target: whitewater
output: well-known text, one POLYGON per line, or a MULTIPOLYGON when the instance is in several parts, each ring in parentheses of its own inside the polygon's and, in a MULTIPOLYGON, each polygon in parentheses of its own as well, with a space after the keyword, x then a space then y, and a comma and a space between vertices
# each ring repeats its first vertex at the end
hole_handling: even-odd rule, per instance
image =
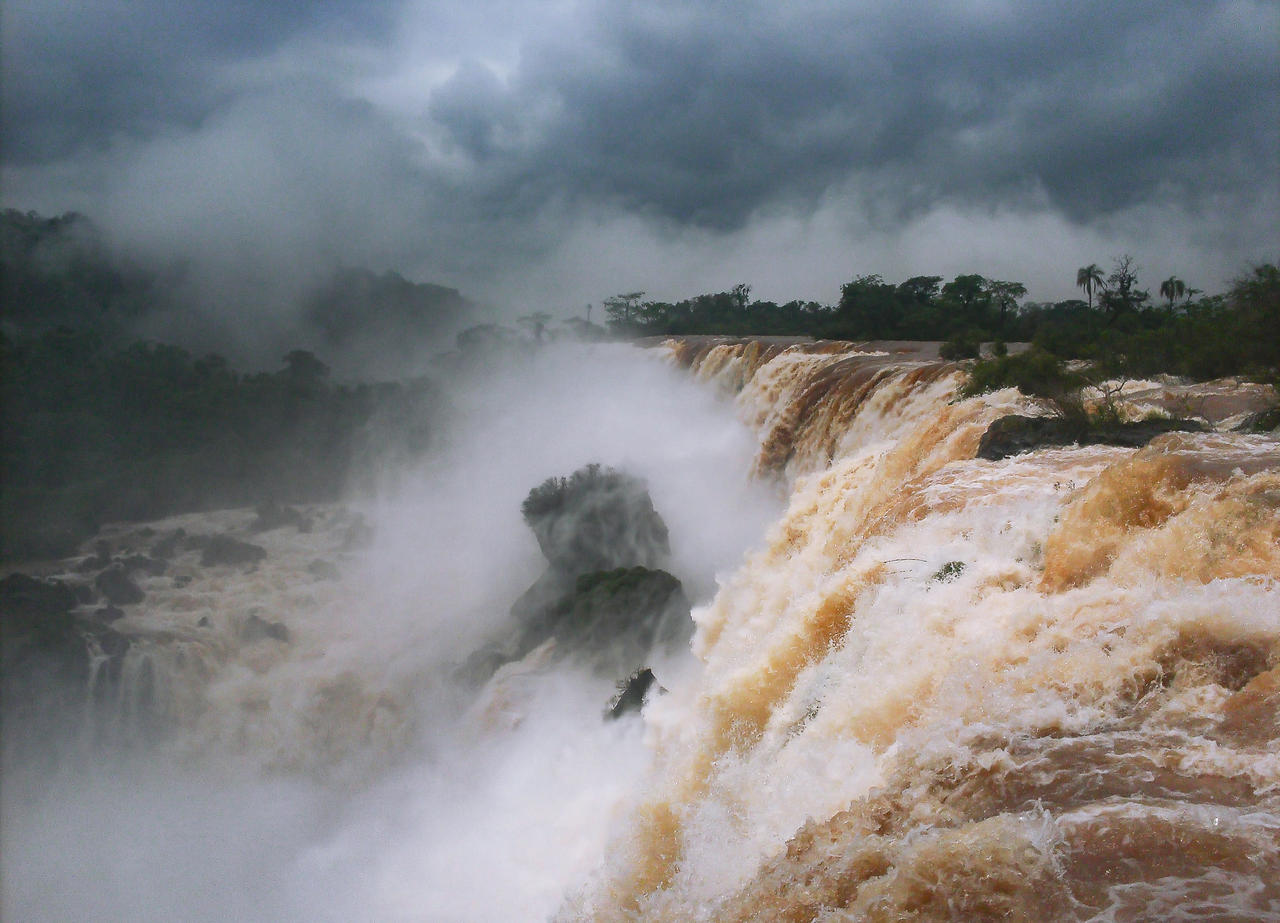
MULTIPOLYGON (((1002 415, 1046 412, 1012 389, 960 400, 961 369, 914 348, 707 339, 637 347, 553 345, 526 359, 457 375, 445 434, 423 459, 390 459, 351 504, 310 508, 311 528, 262 532, 267 557, 253 568, 201 567, 181 557, 115 625, 132 640, 112 681, 94 674, 53 753, 5 721, 3 918, 19 920, 557 920, 1280 919, 1280 446, 1275 436, 1236 434, 1240 398, 1266 397, 1246 384, 1128 383, 1119 407, 1134 418, 1158 409, 1197 413, 1216 429, 1160 436, 1143 449, 1065 446, 989 461, 976 458, 983 433, 1002 415), (519 508, 531 486, 594 461, 641 476, 670 531, 672 568, 695 604, 692 649, 653 660, 659 685, 638 716, 602 721, 613 679, 535 653, 473 690, 456 678, 469 653, 511 627, 508 611, 541 566, 519 508)), ((173 530, 248 536, 253 511, 228 511, 111 527, 103 537, 124 553, 173 530)), ((73 577, 76 561, 49 563, 44 575, 73 577)))

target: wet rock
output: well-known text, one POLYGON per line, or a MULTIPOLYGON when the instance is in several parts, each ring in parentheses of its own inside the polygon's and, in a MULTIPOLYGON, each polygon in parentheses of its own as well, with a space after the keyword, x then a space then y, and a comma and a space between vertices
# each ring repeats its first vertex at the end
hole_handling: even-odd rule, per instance
POLYGON ((0 581, 0 682, 6 711, 5 734, 17 727, 25 740, 38 743, 43 735, 60 726, 70 708, 81 707, 94 650, 118 663, 130 641, 96 618, 76 616, 77 597, 73 588, 61 581, 14 573, 0 581))
POLYGON ((252 532, 261 532, 291 526, 304 533, 311 531, 312 525, 311 520, 297 509, 289 506, 279 504, 273 501, 269 501, 256 507, 256 517, 250 527, 252 532))
POLYGON ((1060 417, 1035 417, 1008 415, 993 422, 980 441, 977 457, 994 461, 1033 450, 1071 445, 1112 445, 1124 447, 1141 448, 1157 436, 1176 431, 1202 431, 1206 428, 1196 420, 1156 419, 1100 426, 1060 417))
POLYGON ((69 584, 79 605, 87 605, 93 603, 97 597, 93 587, 86 583, 76 582, 69 584))
POLYGON ((184 588, 192 583, 193 579, 192 575, 183 574, 181 575, 177 575, 172 578, 172 585, 176 588, 184 588))
POLYGON ((151 557, 161 560, 169 560, 177 552, 186 536, 185 529, 177 528, 163 536, 151 546, 151 557))
POLYGON ((555 639, 557 656, 573 656, 594 666, 601 672, 615 675, 630 673, 645 663, 656 648, 672 649, 687 644, 692 634, 691 607, 679 580, 665 571, 634 567, 579 575, 572 591, 555 602, 527 615, 516 651, 519 657, 550 639, 555 639))
POLYGON ((197 627, 205 628, 211 627, 211 622, 208 616, 202 616, 197 622, 197 627))
POLYGON ((330 580, 338 580, 340 575, 338 568, 334 563, 320 559, 316 559, 308 564, 307 568, 308 572, 319 579, 330 580))
POLYGON ((495 644, 488 644, 470 654, 466 661, 456 667, 452 674, 454 681, 460 685, 477 687, 488 681, 500 667, 514 659, 511 652, 504 650, 495 644))
POLYGON ((550 566, 515 603, 510 611, 520 627, 510 656, 516 660, 552 641, 556 658, 572 656, 607 674, 626 675, 644 665, 655 647, 687 643, 692 631, 689 602, 678 579, 655 566, 669 555, 668 532, 640 479, 612 469, 590 464, 566 478, 550 478, 531 491, 521 510, 550 566))
POLYGON ((80 562, 77 569, 82 572, 101 570, 109 566, 112 562, 110 545, 107 541, 100 539, 95 542, 95 549, 92 555, 80 562))
POLYGON ((95 619, 106 624, 110 624, 124 617, 124 611, 115 605, 109 605, 97 608, 93 614, 95 619))
POLYGON ((100 573, 95 580, 95 586, 111 605, 129 605, 141 602, 145 595, 129 575, 125 567, 121 563, 116 563, 100 573))
POLYGON ((343 550, 354 550, 366 548, 371 545, 374 537, 374 530, 364 519, 357 514, 353 514, 354 519, 343 529, 341 546, 343 550))
POLYGON ((649 567, 661 566, 669 553, 668 529, 656 511, 643 481, 625 473, 595 465, 587 465, 566 478, 551 478, 532 490, 522 504, 523 517, 533 532, 544 555, 554 570, 573 575, 637 565, 649 567))
POLYGON ((151 576, 159 576, 164 574, 167 569, 167 565, 165 561, 139 554, 133 554, 121 559, 120 564, 130 573, 141 572, 151 576))
POLYGON ((191 536, 187 543, 201 550, 201 565, 206 566, 234 566, 255 564, 265 559, 267 555, 265 549, 260 546, 224 535, 191 536))
POLYGON ((280 622, 271 622, 263 619, 255 613, 250 615, 241 628, 240 635, 241 640, 246 643, 251 643, 261 640, 270 639, 288 643, 289 633, 287 626, 280 622))
POLYGON ((616 720, 630 713, 640 711, 650 690, 655 685, 655 677, 650 668, 644 667, 620 683, 618 694, 611 702, 605 714, 606 720, 616 720))
POLYGON ((21 573, 14 573, 0 580, 0 615, 8 625, 11 621, 27 621, 45 619, 55 619, 66 615, 78 602, 76 593, 69 585, 59 580, 38 578, 21 573))
POLYGON ((1280 405, 1272 407, 1249 415, 1234 429, 1239 432, 1254 433, 1275 433, 1280 431, 1280 405))

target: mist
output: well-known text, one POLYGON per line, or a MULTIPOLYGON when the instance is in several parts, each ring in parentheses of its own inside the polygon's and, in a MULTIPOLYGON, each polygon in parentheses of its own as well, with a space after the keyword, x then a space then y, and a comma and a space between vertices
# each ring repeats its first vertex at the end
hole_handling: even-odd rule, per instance
POLYGON ((188 269, 184 304, 210 330, 251 344, 255 334, 289 327, 297 293, 334 265, 359 266, 457 289, 507 319, 543 309, 561 317, 616 293, 640 290, 667 301, 748 283, 765 299, 835 301, 841 284, 858 275, 981 274, 1024 281, 1034 301, 1075 297, 1074 268, 1130 252, 1152 279, 1174 274, 1212 292, 1258 261, 1273 259, 1280 239, 1275 5, 1255 2, 1179 3, 1137 11, 1096 3, 1022 10, 933 4, 909 18, 891 4, 814 2, 792 11, 755 3, 730 23, 710 9, 667 16, 609 0, 528 10, 497 0, 457 8, 414 1, 351 5, 335 0, 307 10, 139 7, 128 15, 93 3, 72 18, 55 5, 6 4, 2 170, 5 204, 52 214, 75 209, 96 218, 132 254, 188 269))
MULTIPOLYGON (((596 461, 643 478, 670 533, 671 567, 695 603, 704 603, 781 507, 772 490, 747 478, 756 441, 721 396, 670 367, 660 352, 619 345, 558 345, 457 370, 448 387, 453 410, 434 449, 421 458, 385 460, 357 505, 374 529, 372 544, 343 562, 341 580, 307 589, 284 586, 267 562, 293 553, 283 537, 257 574, 223 586, 210 611, 214 627, 250 609, 287 622, 291 643, 273 656, 262 645, 214 671, 202 693, 207 703, 154 743, 87 745, 67 741, 54 772, 36 761, 6 765, 3 795, 3 916, 23 920, 423 919, 500 920, 544 917, 602 861, 608 829, 651 759, 641 720, 601 720, 618 681, 569 658, 521 670, 480 692, 457 680, 456 668, 479 644, 514 630, 507 610, 544 564, 520 512, 521 500, 539 482, 596 461)), ((661 684, 674 690, 689 679, 694 659, 686 652, 652 662, 661 684)), ((183 638, 174 616, 157 609, 149 625, 183 638)))

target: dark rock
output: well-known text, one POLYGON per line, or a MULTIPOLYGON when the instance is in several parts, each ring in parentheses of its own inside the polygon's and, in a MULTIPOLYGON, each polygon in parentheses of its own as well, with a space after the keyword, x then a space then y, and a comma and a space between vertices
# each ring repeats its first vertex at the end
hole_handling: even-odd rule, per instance
POLYGON ((95 586, 112 605, 129 605, 141 602, 145 594, 132 579, 122 564, 116 563, 100 573, 95 580, 95 586))
POLYGON ((269 501, 256 507, 256 518, 249 528, 254 532, 267 531, 288 526, 296 527, 300 532, 310 532, 312 527, 311 520, 295 508, 277 503, 273 501, 269 501))
POLYGON ((202 551, 201 562, 202 566, 231 566, 255 564, 265 559, 267 555, 265 549, 260 546, 223 535, 191 536, 187 542, 202 551))
POLYGON ((87 605, 93 603, 97 597, 93 587, 87 583, 78 583, 69 584, 79 605, 87 605))
POLYGON ((98 570, 108 567, 111 563, 111 552, 109 543, 104 540, 100 539, 95 542, 95 550, 93 555, 81 561, 77 569, 82 572, 98 570))
POLYGON ((374 536, 374 530, 357 514, 352 522, 344 528, 341 548, 345 550, 353 550, 366 548, 372 543, 374 536))
POLYGON ((113 605, 109 605, 96 609, 93 617, 106 624, 110 624, 125 616, 124 611, 118 607, 113 605))
POLYGON ((1144 446, 1157 436, 1176 431, 1204 432, 1204 425, 1194 420, 1155 419, 1099 426, 1060 417, 1034 417, 1008 415, 993 422, 980 441, 977 457, 994 461, 1032 450, 1070 445, 1092 445, 1099 444, 1138 448, 1144 446))
POLYGON ((491 678, 498 668, 514 659, 509 651, 506 651, 494 644, 489 644, 470 654, 464 663, 457 666, 452 673, 454 681, 460 685, 478 687, 491 678))
MULTIPOLYGON (((616 720, 631 712, 639 712, 642 708, 648 693, 655 683, 655 677, 650 668, 646 667, 637 671, 619 684, 618 693, 611 702, 605 713, 606 720, 616 720)), ((665 691, 659 687, 660 692, 665 691)))
POLYGON ((522 513, 553 569, 572 575, 629 566, 657 567, 663 563, 669 553, 668 533, 664 522, 655 510, 643 481, 630 475, 597 465, 588 465, 566 478, 551 478, 532 490, 522 504, 522 513))
POLYGON ((61 581, 40 579, 16 572, 0 581, 0 680, 5 708, 5 734, 18 727, 24 737, 33 741, 63 725, 69 712, 82 708, 92 658, 103 653, 117 664, 130 643, 104 623, 91 617, 79 617, 72 611, 77 604, 75 590, 61 581))
POLYGON ((1272 407, 1249 415, 1234 429, 1238 432, 1255 433, 1273 433, 1280 429, 1280 405, 1272 407))
POLYGON ((164 561, 141 554, 134 554, 121 559, 120 563, 129 573, 142 572, 150 576, 159 576, 164 574, 167 569, 167 565, 164 561))
POLYGON ((280 622, 270 622, 260 617, 256 614, 251 614, 240 630, 240 637, 243 642, 250 643, 265 639, 277 640, 283 642, 289 642, 289 632, 286 626, 280 622))
POLYGON ((614 470, 590 464, 566 478, 551 478, 530 492, 521 509, 550 565, 546 571, 514 604, 511 611, 520 628, 513 646, 497 645, 511 659, 519 659, 554 638, 556 657, 571 656, 587 662, 600 671, 623 676, 643 665, 656 647, 687 643, 692 631, 689 602, 678 579, 654 566, 669 555, 668 532, 640 479, 614 470))
POLYGON ((59 580, 37 578, 21 573, 14 573, 0 580, 0 616, 6 624, 45 619, 55 619, 67 615, 78 603, 76 592, 67 584, 59 580))
POLYGON ((211 622, 208 616, 202 616, 197 623, 197 627, 206 628, 211 627, 211 622))
POLYGON ((309 573, 318 578, 326 580, 337 580, 340 576, 338 568, 334 563, 320 559, 316 559, 309 563, 307 569, 309 573))
POLYGON ((526 616, 515 655, 520 658, 550 638, 555 638, 558 655, 576 657, 609 674, 629 673, 647 661, 656 648, 673 649, 688 642, 692 634, 691 606, 678 579, 665 571, 637 567, 595 572, 579 576, 571 593, 526 616))
POLYGON ((191 575, 184 574, 175 576, 172 579, 172 583, 175 588, 183 588, 191 584, 193 579, 191 575))
POLYGON ((186 537, 185 529, 177 528, 162 537, 152 545, 151 556, 156 559, 167 560, 173 557, 186 537))

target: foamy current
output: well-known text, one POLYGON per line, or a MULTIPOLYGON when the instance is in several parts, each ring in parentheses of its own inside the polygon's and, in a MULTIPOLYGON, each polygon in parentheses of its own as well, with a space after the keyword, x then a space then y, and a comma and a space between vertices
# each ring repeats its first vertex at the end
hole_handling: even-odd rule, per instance
MULTIPOLYGON (((421 466, 386 473, 384 492, 360 508, 308 507, 309 528, 252 532, 252 510, 195 515, 106 533, 117 553, 133 553, 171 530, 233 536, 263 545, 267 558, 252 567, 201 567, 194 552, 181 553, 116 625, 133 640, 121 663, 91 675, 64 766, 9 762, 3 793, 3 917, 28 920, 528 920, 1280 919, 1280 442, 1226 432, 1164 435, 1142 450, 1101 447, 1047 449, 994 462, 975 460, 980 437, 1000 415, 1040 411, 1014 390, 958 401, 959 367, 891 347, 687 340, 656 350, 553 348, 529 366, 458 383, 458 425, 421 466), (643 476, 671 531, 672 567, 697 603, 692 655, 654 665, 665 694, 651 696, 641 718, 601 721, 614 684, 541 648, 476 690, 456 678, 466 654, 510 627, 506 610, 543 567, 518 508, 530 486, 594 460, 643 476)), ((1243 386, 1197 389, 1149 381, 1125 386, 1126 414, 1174 406, 1226 421, 1243 386)), ((74 579, 76 561, 47 570, 74 579)))
POLYGON ((806 347, 677 343, 675 361, 738 392, 738 409, 762 436, 755 468, 781 477, 791 493, 788 510, 710 604, 696 611, 695 651, 705 666, 695 682, 650 706, 647 715, 657 764, 628 821, 614 834, 607 869, 562 908, 561 918, 673 920, 1136 919, 1280 919, 1280 447, 1274 438, 1213 433, 1165 435, 1141 450, 1100 447, 1056 449, 990 462, 973 459, 980 434, 998 415, 1030 409, 1014 391, 955 402, 956 370, 947 364, 806 347))

